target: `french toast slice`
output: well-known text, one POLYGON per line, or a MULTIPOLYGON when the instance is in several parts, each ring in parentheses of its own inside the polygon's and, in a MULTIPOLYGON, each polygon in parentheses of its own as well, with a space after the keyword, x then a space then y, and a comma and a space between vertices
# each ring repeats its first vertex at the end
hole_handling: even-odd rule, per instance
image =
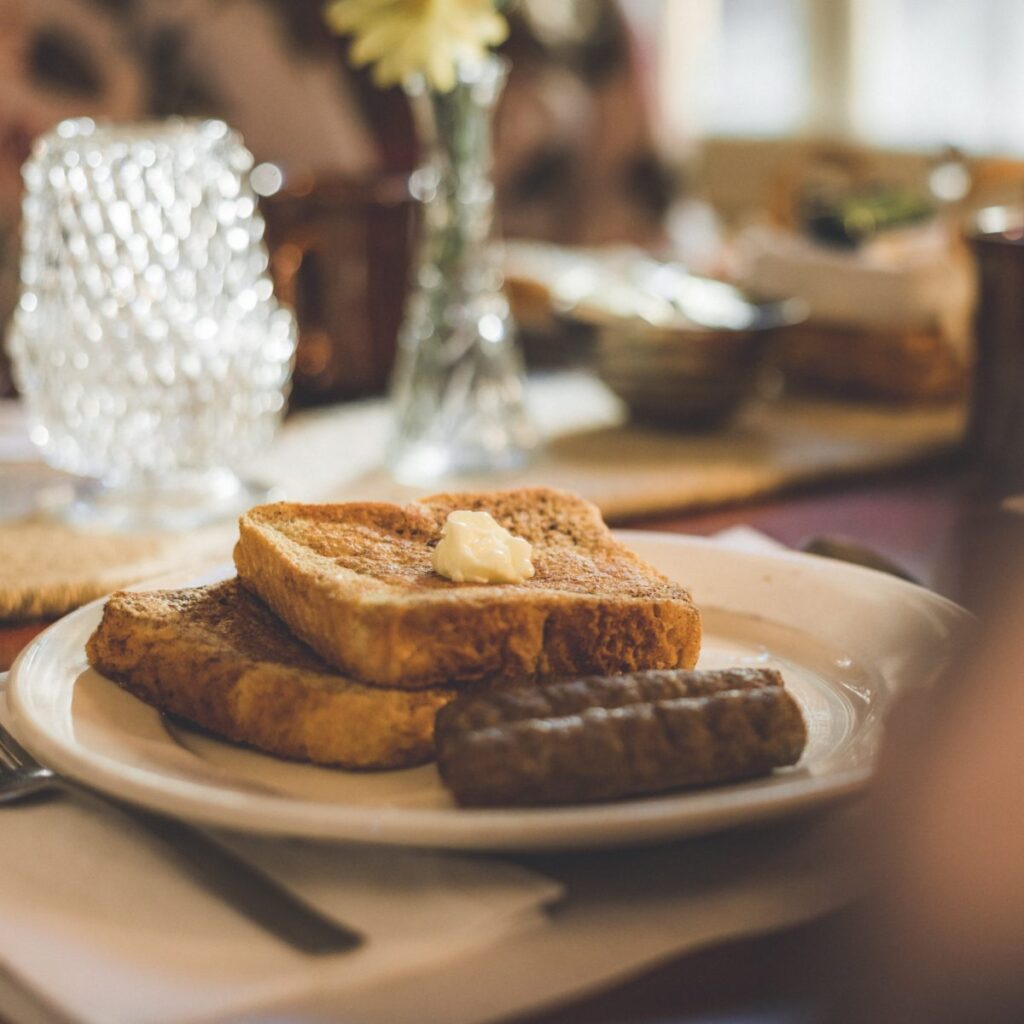
POLYGON ((117 592, 108 599, 101 622, 87 643, 87 658, 94 668, 149 704, 185 718, 224 737, 287 758, 360 769, 399 768, 431 760, 435 712, 456 694, 451 689, 391 690, 368 686, 341 676, 295 638, 273 614, 234 579, 216 585, 172 591, 117 592))
POLYGON ((404 688, 553 679, 579 675, 609 675, 644 669, 691 668, 698 658, 701 635, 700 616, 688 592, 653 569, 613 538, 595 506, 573 495, 546 489, 524 489, 504 492, 439 494, 404 506, 382 503, 311 505, 280 503, 256 507, 242 516, 234 558, 242 584, 263 599, 297 635, 337 668, 371 684, 404 688), (449 512, 459 509, 483 510, 533 547, 534 578, 515 584, 454 583, 432 571, 431 554, 449 512))

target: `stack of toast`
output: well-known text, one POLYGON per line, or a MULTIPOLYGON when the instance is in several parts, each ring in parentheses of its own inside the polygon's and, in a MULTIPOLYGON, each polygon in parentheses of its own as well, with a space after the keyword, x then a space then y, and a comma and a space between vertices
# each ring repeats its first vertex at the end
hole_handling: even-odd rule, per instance
POLYGON ((179 715, 226 738, 284 757, 358 769, 400 768, 432 759, 435 713, 461 692, 522 687, 568 677, 693 667, 700 651, 701 619, 688 592, 653 569, 611 536, 596 507, 575 496, 542 488, 503 492, 437 495, 403 506, 380 503, 325 505, 275 504, 254 508, 242 517, 235 557, 238 578, 210 586, 172 591, 118 592, 108 600, 101 623, 86 647, 94 668, 160 710, 179 715), (449 512, 466 509, 489 512, 500 525, 532 545, 535 576, 519 584, 454 583, 433 571, 431 556, 449 512))

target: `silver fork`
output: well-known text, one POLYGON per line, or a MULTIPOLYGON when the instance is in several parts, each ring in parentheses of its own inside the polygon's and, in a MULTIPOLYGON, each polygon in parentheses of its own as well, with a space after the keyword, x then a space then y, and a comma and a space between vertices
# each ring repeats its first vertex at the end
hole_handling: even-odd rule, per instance
POLYGON ((349 927, 329 919, 282 887, 274 880, 212 840, 201 831, 180 821, 158 815, 99 793, 55 773, 42 765, 0 724, 0 806, 13 803, 48 790, 61 790, 88 794, 111 805, 154 836, 194 878, 257 925, 299 951, 309 954, 329 954, 353 950, 364 943, 363 936, 349 927))

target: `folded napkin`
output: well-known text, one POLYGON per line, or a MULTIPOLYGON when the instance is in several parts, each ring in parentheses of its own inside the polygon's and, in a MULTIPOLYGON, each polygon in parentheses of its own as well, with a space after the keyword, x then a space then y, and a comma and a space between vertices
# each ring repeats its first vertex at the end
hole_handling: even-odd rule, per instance
POLYGON ((850 837, 859 807, 842 807, 822 814, 644 849, 520 857, 520 863, 413 851, 366 850, 274 840, 233 840, 230 845, 319 906, 370 934, 366 949, 321 961, 306 959, 273 942, 174 870, 151 843, 107 810, 59 799, 46 805, 0 810, 0 1011, 11 1024, 197 1022, 223 1021, 270 1024, 345 1020, 346 1024, 480 1024, 533 1010, 624 980, 654 964, 731 939, 793 926, 845 905, 859 893, 863 880, 850 837), (3 968, 58 1012, 28 1009, 17 1014, 3 982, 3 968), (538 907, 565 891, 565 902, 541 925, 538 907))
POLYGON ((225 843, 321 909, 366 933, 369 942, 356 952, 320 958, 304 957, 268 936, 189 880, 145 833, 98 800, 60 798, 0 809, 0 965, 52 1008, 70 1020, 103 1024, 163 1024, 215 1019, 312 995, 349 993, 477 951, 506 935, 543 922, 542 907, 560 896, 560 885, 526 868, 483 857, 223 836, 225 843))

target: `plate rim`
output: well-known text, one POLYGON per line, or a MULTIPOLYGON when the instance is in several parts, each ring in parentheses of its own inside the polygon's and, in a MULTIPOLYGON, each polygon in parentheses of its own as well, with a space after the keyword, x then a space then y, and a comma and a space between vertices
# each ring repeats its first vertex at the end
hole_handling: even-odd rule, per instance
MULTIPOLYGON (((76 629, 81 619, 97 616, 106 600, 104 596, 64 616, 37 636, 13 663, 5 691, 16 734, 41 761, 107 795, 208 826, 256 834, 303 837, 317 840, 469 850, 546 850, 647 844, 751 824, 846 798, 862 790, 874 772, 871 766, 789 779, 779 774, 769 790, 751 792, 749 783, 644 797, 622 802, 567 807, 496 809, 376 807, 299 800, 287 794, 243 794, 187 779, 178 779, 111 759, 80 759, 34 719, 20 690, 46 652, 55 632, 76 629), (414 838, 416 831, 445 830, 445 840, 414 838), (329 816, 318 824, 307 819, 318 809, 329 809, 329 816), (145 782, 156 774, 161 783, 145 782)), ((951 628, 975 619, 958 604, 925 588, 869 569, 786 549, 762 552, 731 548, 710 538, 646 530, 615 530, 620 539, 715 550, 763 565, 829 566, 829 571, 872 583, 933 607, 951 628)), ((139 582, 126 589, 152 589, 170 585, 182 586, 185 573, 179 571, 139 582)), ((231 562, 217 562, 186 574, 194 581, 232 572, 231 562)))

